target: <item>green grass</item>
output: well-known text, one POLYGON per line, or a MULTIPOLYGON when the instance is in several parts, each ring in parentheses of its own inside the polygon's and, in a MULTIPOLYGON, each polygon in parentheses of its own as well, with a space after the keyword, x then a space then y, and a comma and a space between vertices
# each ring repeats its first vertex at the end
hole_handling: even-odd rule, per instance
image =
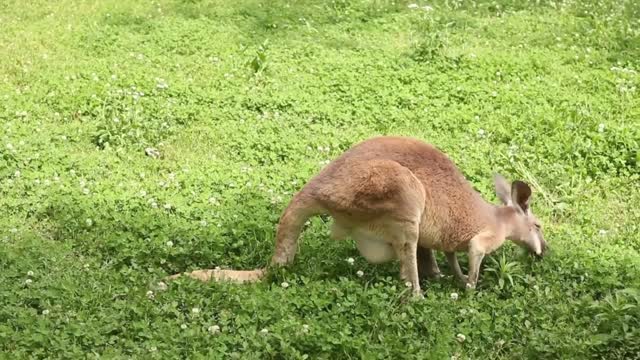
MULTIPOLYGON (((433 1, 431 11, 409 8, 406 1, 363 0, 217 1, 212 0, 106 1, 8 1, 0 3, 0 350, 3 358, 298 358, 535 359, 638 358, 640 351, 640 75, 640 6, 637 1, 433 1), (352 242, 329 241, 327 219, 315 218, 303 234, 296 264, 255 285, 205 284, 180 279, 163 291, 156 286, 161 277, 180 271, 218 266, 248 269, 265 265, 272 253, 275 224, 288 199, 326 162, 360 140, 379 134, 411 135, 443 148, 487 199, 495 201, 491 180, 493 170, 532 183, 535 188, 533 208, 543 222, 552 251, 543 261, 533 261, 510 242, 485 260, 476 294, 464 294, 451 277, 423 284, 427 299, 411 303, 399 278, 397 264, 369 265, 358 255, 352 242), (145 156, 146 147, 158 148, 161 159, 145 156)), ((441 253, 437 255, 442 269, 449 274, 441 253)))

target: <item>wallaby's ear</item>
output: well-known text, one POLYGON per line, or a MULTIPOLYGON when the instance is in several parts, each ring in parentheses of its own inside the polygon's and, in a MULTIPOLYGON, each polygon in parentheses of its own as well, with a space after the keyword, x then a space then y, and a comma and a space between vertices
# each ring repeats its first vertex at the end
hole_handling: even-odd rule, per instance
POLYGON ((508 182, 501 174, 495 173, 494 178, 495 189, 498 197, 503 204, 508 205, 511 203, 512 199, 510 186, 508 182))
POLYGON ((525 214, 529 208, 529 204, 532 194, 532 190, 527 183, 517 180, 512 183, 511 190, 511 195, 513 203, 519 206, 522 210, 525 214))

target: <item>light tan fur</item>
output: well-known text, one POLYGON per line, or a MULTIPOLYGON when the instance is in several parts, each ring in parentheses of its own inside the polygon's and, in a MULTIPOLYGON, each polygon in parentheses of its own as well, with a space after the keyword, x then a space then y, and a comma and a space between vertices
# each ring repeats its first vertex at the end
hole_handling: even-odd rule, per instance
MULTIPOLYGON (((443 251, 456 277, 469 288, 475 288, 483 256, 498 249, 507 238, 541 256, 546 246, 538 221, 529 208, 531 189, 521 180, 509 185, 500 174, 494 178, 497 193, 503 205, 499 206, 488 203, 476 192, 451 160, 435 147, 416 139, 405 137, 376 137, 357 144, 329 164, 314 177, 295 195, 282 215, 277 228, 275 251, 270 265, 282 266, 292 262, 297 249, 297 240, 308 217, 328 213, 334 221, 331 231, 333 239, 353 238, 360 253, 371 263, 381 263, 395 259, 399 259, 401 278, 412 287, 414 294, 421 296, 419 276, 436 277, 440 275, 433 251, 443 251), (460 269, 455 252, 467 251, 469 258, 469 276, 465 276, 460 269)), ((266 268, 249 271, 217 270, 198 270, 184 274, 202 280, 258 281, 266 274, 266 268)))

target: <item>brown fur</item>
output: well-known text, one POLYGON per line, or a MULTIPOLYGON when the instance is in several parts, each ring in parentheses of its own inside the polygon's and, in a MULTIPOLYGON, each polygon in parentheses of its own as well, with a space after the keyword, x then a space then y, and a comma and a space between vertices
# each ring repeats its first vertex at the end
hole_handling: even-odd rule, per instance
MULTIPOLYGON (((541 255, 546 247, 538 222, 529 209, 531 188, 519 180, 510 185, 499 175, 495 176, 496 191, 504 206, 498 206, 488 203, 480 196, 448 157, 433 146, 416 139, 404 137, 376 137, 357 144, 329 164, 306 184, 293 198, 281 217, 277 229, 275 251, 271 261, 271 265, 286 265, 293 261, 297 246, 297 240, 305 222, 309 217, 320 214, 328 214, 333 218, 332 237, 336 239, 352 236, 361 254, 371 263, 380 263, 396 258, 400 260, 401 276, 413 289, 415 294, 420 295, 419 275, 440 276, 432 250, 444 251, 456 276, 470 288, 475 287, 482 258, 502 245, 507 237, 541 255), (463 251, 469 254, 469 276, 463 276, 454 253, 463 251)), ((265 268, 251 271, 217 270, 197 270, 186 275, 203 280, 257 281, 265 275, 265 268)))

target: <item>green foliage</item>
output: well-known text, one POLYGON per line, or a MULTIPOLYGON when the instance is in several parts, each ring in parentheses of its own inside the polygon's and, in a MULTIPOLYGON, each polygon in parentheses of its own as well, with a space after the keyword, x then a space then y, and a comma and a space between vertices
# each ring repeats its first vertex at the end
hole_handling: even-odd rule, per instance
POLYGON ((268 42, 266 39, 265 42, 259 46, 256 52, 254 57, 247 63, 254 74, 258 74, 264 72, 268 66, 267 49, 268 42))
MULTIPOLYGON (((640 8, 637 1, 434 1, 429 3, 383 0, 210 1, 192 0, 70 2, 0 3, 0 197, 0 353, 10 358, 283 358, 634 359, 640 352, 640 236, 640 103, 637 96, 640 85, 640 8), (411 135, 428 141, 445 150, 486 198, 493 201, 492 171, 530 182, 534 188, 533 208, 543 223, 550 250, 543 260, 535 260, 510 243, 485 258, 478 290, 466 294, 452 277, 423 283, 426 300, 410 302, 395 264, 369 265, 358 255, 352 242, 329 241, 327 218, 313 218, 306 227, 295 263, 256 285, 202 284, 181 278, 165 287, 157 282, 168 274, 198 268, 226 267, 248 269, 266 265, 273 249, 276 222, 293 193, 329 161, 360 140, 379 134, 411 135), (145 155, 148 146, 159 151, 159 158, 145 155)), ((443 272, 449 273, 442 253, 437 256, 443 272)))

